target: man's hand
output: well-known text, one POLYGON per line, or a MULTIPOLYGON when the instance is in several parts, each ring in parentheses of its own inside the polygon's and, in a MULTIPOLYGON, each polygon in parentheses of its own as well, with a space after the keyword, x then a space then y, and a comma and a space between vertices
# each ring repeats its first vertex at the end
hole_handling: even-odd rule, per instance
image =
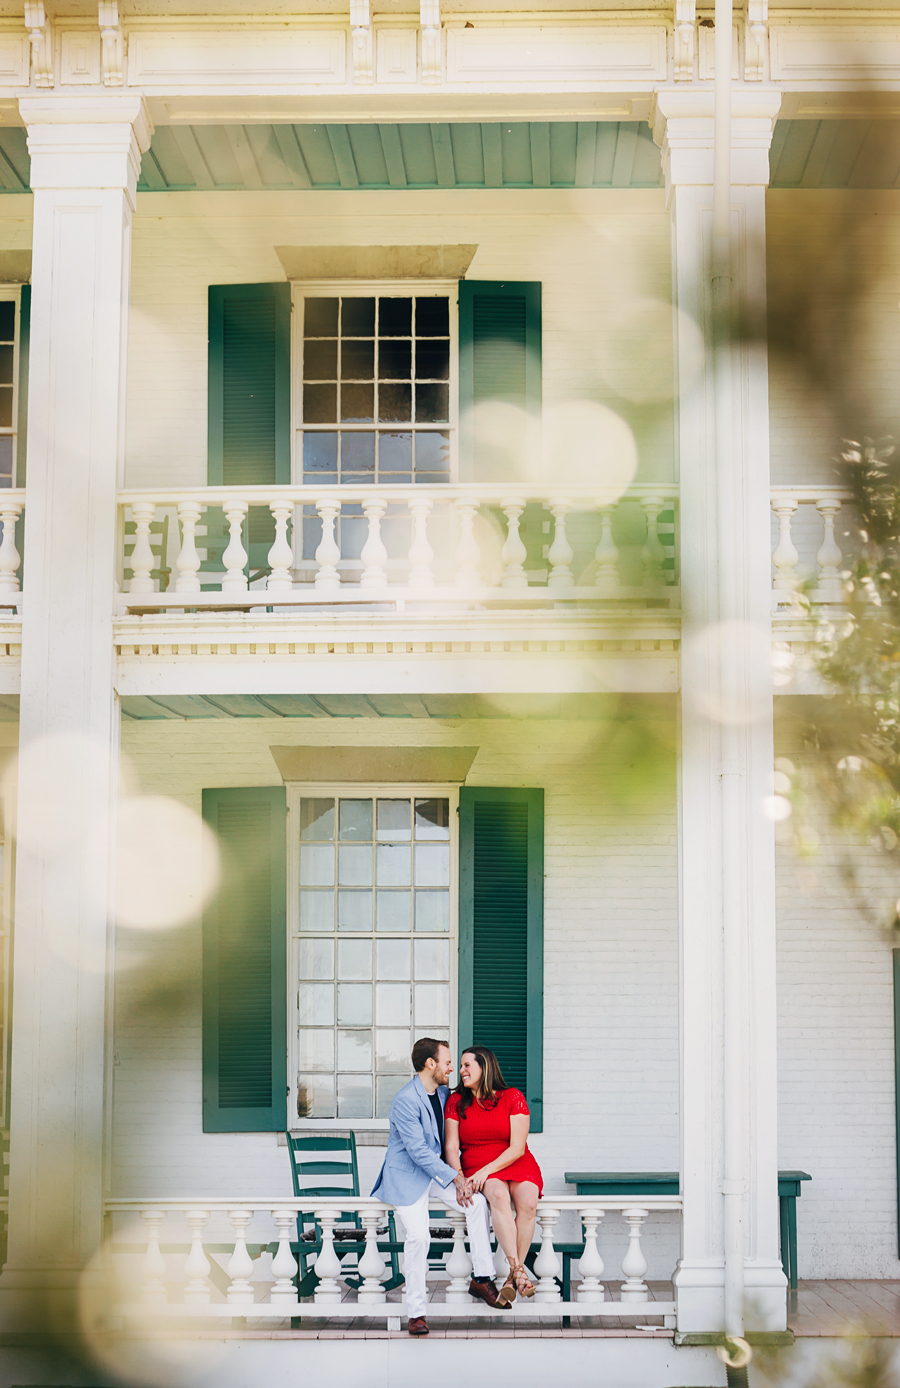
POLYGON ((454 1180, 454 1184, 460 1204, 467 1206, 471 1204, 471 1194, 465 1177, 460 1170, 457 1174, 454 1180))

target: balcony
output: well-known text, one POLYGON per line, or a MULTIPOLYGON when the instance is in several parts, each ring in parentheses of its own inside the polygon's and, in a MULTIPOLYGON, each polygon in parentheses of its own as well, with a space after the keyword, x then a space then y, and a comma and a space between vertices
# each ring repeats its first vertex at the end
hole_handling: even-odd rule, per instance
MULTIPOLYGON (((271 1326, 309 1316, 337 1324, 361 1320, 384 1323, 397 1331, 406 1312, 401 1289, 386 1293, 383 1284, 390 1270, 383 1250, 389 1207, 372 1198, 345 1196, 313 1201, 295 1199, 114 1199, 106 1201, 115 1283, 113 1315, 126 1323, 204 1321, 221 1327, 232 1318, 271 1326), (302 1207, 321 1229, 321 1248, 313 1263, 319 1281, 312 1298, 297 1299, 296 1277, 297 1217, 302 1207), (341 1213, 356 1212, 365 1233, 365 1252, 342 1263, 335 1249, 335 1226, 341 1213), (140 1221, 144 1227, 143 1254, 134 1237, 140 1221), (347 1285, 347 1277, 361 1281, 357 1291, 347 1285)), ((473 1318, 525 1322, 566 1317, 674 1329, 675 1301, 657 1299, 644 1279, 648 1266, 642 1247, 642 1231, 649 1218, 682 1210, 681 1196, 591 1197, 564 1194, 539 1201, 536 1234, 541 1245, 534 1266, 536 1296, 504 1312, 493 1311, 468 1295, 471 1263, 465 1243, 465 1217, 451 1206, 445 1220, 453 1228, 452 1247, 436 1267, 432 1259, 429 1280, 429 1317, 448 1321, 473 1318), (621 1266, 621 1288, 617 1297, 607 1298, 600 1229, 622 1220, 629 1241, 621 1266), (563 1248, 558 1228, 564 1218, 577 1223, 578 1236, 563 1248), (567 1300, 561 1291, 572 1283, 567 1300)))

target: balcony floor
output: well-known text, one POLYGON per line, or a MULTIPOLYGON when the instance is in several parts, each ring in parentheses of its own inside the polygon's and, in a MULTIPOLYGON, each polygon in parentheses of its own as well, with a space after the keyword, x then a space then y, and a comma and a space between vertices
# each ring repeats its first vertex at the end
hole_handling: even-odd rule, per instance
MULTIPOLYGON (((798 1291, 789 1296, 788 1325, 798 1338, 830 1338, 862 1333, 883 1338, 900 1338, 900 1280, 801 1280, 798 1291)), ((587 1316, 568 1326, 561 1326, 559 1316, 514 1322, 500 1311, 495 1319, 440 1319, 437 1302, 429 1314, 430 1339, 660 1339, 672 1340, 674 1331, 634 1320, 627 1323, 587 1316)), ((171 1326, 167 1332, 172 1338, 255 1339, 343 1340, 407 1338, 406 1326, 398 1332, 364 1319, 335 1323, 325 1318, 303 1313, 301 1326, 292 1328, 288 1319, 251 1328, 216 1326, 203 1329, 171 1326)), ((675 1291, 669 1282, 650 1282, 652 1300, 671 1301, 675 1291)), ((620 1284, 605 1283, 607 1299, 618 1299, 620 1284)), ((388 1303, 400 1301, 400 1291, 388 1293, 388 1303)), ((303 1311, 314 1309, 311 1301, 303 1304, 303 1311)), ((437 1289, 442 1298, 443 1287, 431 1290, 431 1299, 437 1289)), ((260 1294, 269 1289, 258 1283, 260 1294)))

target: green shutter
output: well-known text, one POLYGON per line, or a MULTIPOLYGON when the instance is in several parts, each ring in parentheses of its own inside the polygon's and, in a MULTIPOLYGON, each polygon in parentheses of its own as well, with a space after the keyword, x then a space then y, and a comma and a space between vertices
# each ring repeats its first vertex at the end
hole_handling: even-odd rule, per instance
POLYGON ((542 1132, 543 1028, 543 791, 539 789, 464 787, 460 789, 459 954, 459 1051, 469 1043, 486 1045, 496 1053, 507 1081, 524 1092, 531 1109, 531 1131, 542 1132))
MULTIPOLYGON (((290 376, 291 286, 288 282, 209 287, 208 352, 208 485, 258 485, 289 484, 291 479, 290 376)), ((246 543, 251 571, 264 567, 274 536, 274 521, 267 508, 254 507, 248 515, 246 543)))
POLYGON ((203 1131, 210 1132, 285 1130, 287 1113, 286 930, 286 790, 278 787, 203 790, 203 817, 217 835, 222 863, 221 887, 203 915, 203 1131))
POLYGON ((26 480, 27 421, 29 366, 31 285, 24 284, 21 291, 19 326, 19 369, 17 415, 17 435, 15 481, 17 487, 24 487, 26 480))
POLYGON ((536 477, 540 451, 541 383, 541 284, 537 282, 502 282, 467 280, 459 284, 459 346, 460 480, 525 480, 536 477), (507 430, 505 447, 479 427, 477 406, 492 400, 515 406, 520 413, 521 429, 507 430))

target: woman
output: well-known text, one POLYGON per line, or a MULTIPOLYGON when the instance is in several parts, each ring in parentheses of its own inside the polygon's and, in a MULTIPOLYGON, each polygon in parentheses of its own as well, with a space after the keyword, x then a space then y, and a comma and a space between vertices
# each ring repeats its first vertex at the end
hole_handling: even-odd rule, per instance
POLYGON ((449 1097, 444 1111, 446 1162, 467 1177, 467 1192, 482 1191, 490 1204, 494 1231, 509 1265, 509 1275, 499 1294, 498 1306, 510 1306, 518 1294, 531 1298, 535 1289, 523 1264, 532 1242, 537 1201, 542 1192, 542 1172, 526 1144, 530 1123, 529 1110, 523 1093, 505 1083, 495 1054, 486 1047, 474 1046, 461 1055, 458 1087, 449 1097))

